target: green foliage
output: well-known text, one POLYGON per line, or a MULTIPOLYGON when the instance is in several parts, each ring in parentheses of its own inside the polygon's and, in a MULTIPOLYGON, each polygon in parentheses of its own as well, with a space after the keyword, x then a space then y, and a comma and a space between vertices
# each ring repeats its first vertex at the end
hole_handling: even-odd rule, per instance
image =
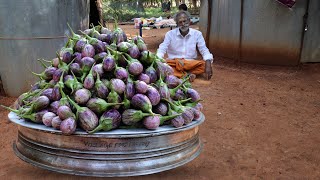
POLYGON ((170 12, 162 12, 161 8, 155 8, 149 7, 151 8, 145 8, 145 18, 158 17, 163 16, 161 17, 166 17, 170 15, 172 16, 176 13, 177 13, 178 10, 175 7, 175 9, 173 8, 172 7, 170 12))
POLYGON ((168 17, 169 15, 173 16, 177 11, 177 9, 175 8, 171 8, 171 12, 162 12, 161 7, 144 7, 144 3, 149 2, 146 0, 124 0, 120 1, 116 0, 104 0, 102 1, 103 15, 103 19, 108 22, 113 21, 116 19, 120 22, 129 22, 133 20, 131 19, 142 17, 146 18, 157 17, 168 17))
POLYGON ((106 21, 112 21, 116 19, 120 22, 126 21, 130 21, 132 19, 136 17, 144 16, 145 14, 142 4, 138 4, 138 0, 124 0, 120 1, 114 0, 103 0, 102 6, 103 10, 103 19, 106 21))

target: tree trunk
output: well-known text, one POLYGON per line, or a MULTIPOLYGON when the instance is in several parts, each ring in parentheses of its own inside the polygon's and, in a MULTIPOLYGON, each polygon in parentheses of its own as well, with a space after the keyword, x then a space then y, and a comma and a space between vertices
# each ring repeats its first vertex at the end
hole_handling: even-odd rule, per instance
POLYGON ((176 6, 177 8, 180 4, 179 0, 175 0, 176 6))
POLYGON ((103 19, 102 7, 102 3, 101 0, 97 0, 96 3, 97 9, 99 13, 99 22, 102 24, 104 24, 103 19))
POLYGON ((196 8, 197 8, 197 0, 192 0, 193 7, 196 8))
POLYGON ((144 13, 143 0, 137 0, 137 11, 140 12, 144 13))

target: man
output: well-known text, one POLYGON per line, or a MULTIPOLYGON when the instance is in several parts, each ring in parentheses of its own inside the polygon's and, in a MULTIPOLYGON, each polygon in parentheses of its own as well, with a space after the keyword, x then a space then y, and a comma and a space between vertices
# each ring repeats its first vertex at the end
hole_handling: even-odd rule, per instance
POLYGON ((214 59, 212 54, 211 54, 206 46, 204 39, 201 32, 195 29, 189 28, 190 20, 190 14, 186 11, 180 11, 176 14, 175 19, 178 27, 166 33, 164 40, 160 45, 156 55, 161 58, 163 58, 166 52, 168 56, 167 62, 174 70, 174 75, 180 78, 190 73, 190 80, 193 81, 197 75, 204 73, 207 80, 211 79, 212 75, 212 69, 211 65, 214 59), (203 60, 197 60, 197 51, 197 47, 202 56, 203 60))

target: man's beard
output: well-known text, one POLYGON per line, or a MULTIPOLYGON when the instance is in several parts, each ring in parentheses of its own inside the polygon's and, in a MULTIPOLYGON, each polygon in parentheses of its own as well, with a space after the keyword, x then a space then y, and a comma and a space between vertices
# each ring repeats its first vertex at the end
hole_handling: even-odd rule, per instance
POLYGON ((187 32, 189 30, 189 26, 182 26, 178 28, 181 30, 179 31, 183 32, 187 32))

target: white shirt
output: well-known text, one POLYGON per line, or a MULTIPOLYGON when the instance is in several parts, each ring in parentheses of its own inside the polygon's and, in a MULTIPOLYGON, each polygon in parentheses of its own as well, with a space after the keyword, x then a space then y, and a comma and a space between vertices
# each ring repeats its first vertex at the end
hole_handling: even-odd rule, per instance
POLYGON ((161 58, 163 58, 166 52, 167 52, 168 56, 168 59, 181 58, 183 58, 187 60, 192 60, 197 58, 197 52, 196 47, 198 47, 198 49, 204 60, 213 60, 213 55, 211 54, 206 46, 205 41, 200 31, 190 28, 188 34, 184 37, 180 34, 179 28, 176 28, 166 33, 164 41, 160 44, 159 48, 157 51, 157 56, 161 58))

